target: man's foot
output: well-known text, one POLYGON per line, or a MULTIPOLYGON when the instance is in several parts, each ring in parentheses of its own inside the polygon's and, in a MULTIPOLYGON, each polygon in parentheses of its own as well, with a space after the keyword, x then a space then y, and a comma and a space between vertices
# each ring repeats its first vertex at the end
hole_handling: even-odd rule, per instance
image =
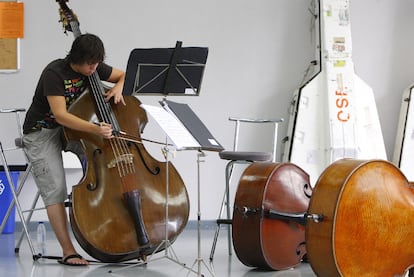
POLYGON ((57 261, 61 264, 72 266, 86 266, 90 263, 88 261, 84 259, 81 255, 77 254, 71 254, 61 259, 63 260, 59 260, 57 261))

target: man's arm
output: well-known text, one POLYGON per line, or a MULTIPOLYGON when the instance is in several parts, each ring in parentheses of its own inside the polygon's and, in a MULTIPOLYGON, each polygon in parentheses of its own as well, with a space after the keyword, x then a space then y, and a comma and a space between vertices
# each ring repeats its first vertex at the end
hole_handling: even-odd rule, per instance
POLYGON ((122 92, 124 84, 125 76, 125 72, 121 70, 116 68, 112 68, 112 72, 107 81, 114 83, 114 86, 104 94, 106 102, 107 100, 108 102, 110 98, 114 96, 114 103, 116 104, 120 102, 124 105, 126 104, 123 97, 122 92))
POLYGON ((62 125, 69 128, 76 130, 95 134, 101 136, 105 138, 110 138, 113 136, 112 132, 113 130, 110 124, 103 123, 97 124, 84 120, 68 112, 66 108, 66 104, 64 96, 47 96, 48 101, 51 108, 51 110, 55 117, 57 122, 62 125))

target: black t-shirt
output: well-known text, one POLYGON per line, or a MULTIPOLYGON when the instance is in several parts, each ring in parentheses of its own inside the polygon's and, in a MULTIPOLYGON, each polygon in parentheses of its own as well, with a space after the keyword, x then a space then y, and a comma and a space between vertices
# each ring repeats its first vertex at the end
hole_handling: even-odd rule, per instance
MULTIPOLYGON (((53 61, 46 66, 41 75, 36 88, 32 103, 27 112, 23 126, 23 132, 28 134, 31 130, 43 128, 55 128, 60 125, 56 121, 54 116, 51 111, 49 104, 46 97, 50 95, 64 96, 66 101, 66 107, 68 108, 89 86, 88 77, 74 71, 73 71, 68 62, 64 59, 59 59, 53 61)), ((109 78, 113 68, 103 63, 100 63, 97 68, 97 72, 101 80, 106 80, 109 78)))

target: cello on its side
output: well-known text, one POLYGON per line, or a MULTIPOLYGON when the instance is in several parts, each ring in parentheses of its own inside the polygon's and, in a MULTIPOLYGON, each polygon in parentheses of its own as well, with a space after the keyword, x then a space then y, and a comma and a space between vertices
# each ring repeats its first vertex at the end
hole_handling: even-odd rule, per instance
MULTIPOLYGON (((184 228, 188 220, 189 210, 188 194, 182 179, 171 163, 159 162, 148 153, 140 142, 140 135, 147 121, 146 113, 140 106, 139 100, 132 96, 124 96, 127 106, 105 102, 103 94, 105 90, 96 71, 89 79, 91 87, 71 105, 69 112, 87 121, 111 123, 115 132, 114 139, 104 139, 98 136, 64 128, 64 133, 68 149, 83 159, 84 175, 80 183, 72 188, 70 220, 74 235, 81 246, 89 255, 103 262, 117 262, 143 257, 156 251, 161 251, 166 245, 161 244, 167 239, 173 242, 184 228), (139 140, 127 140, 121 135, 125 133, 139 140), (168 178, 168 191, 165 183, 168 178)), ((76 18, 63 0, 59 0, 62 20, 66 29, 73 32, 75 37, 81 34, 76 18)))
POLYGON ((240 180, 236 194, 233 214, 232 233, 235 251, 240 261, 247 266, 269 269, 279 270, 291 268, 299 264, 306 253, 305 240, 305 229, 303 225, 303 214, 307 209, 312 192, 308 174, 296 165, 289 163, 279 163, 262 162, 249 165, 244 172, 240 180), (294 219, 294 214, 299 214, 298 221, 294 219), (289 218, 283 217, 283 213, 289 213, 289 218))
POLYGON ((405 270, 414 265, 414 187, 406 178, 396 166, 384 160, 371 160, 367 161, 348 159, 342 159, 332 164, 321 174, 315 187, 309 205, 308 213, 323 214, 323 220, 317 222, 309 220, 306 225, 306 244, 308 256, 312 268, 320 277, 351 276, 378 277, 391 276, 403 276, 405 270))

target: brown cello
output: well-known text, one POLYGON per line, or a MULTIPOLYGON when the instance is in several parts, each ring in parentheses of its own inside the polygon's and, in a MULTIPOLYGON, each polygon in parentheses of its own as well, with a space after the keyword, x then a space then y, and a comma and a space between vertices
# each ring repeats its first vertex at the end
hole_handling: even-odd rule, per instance
POLYGON ((330 165, 320 176, 314 189, 309 205, 309 213, 323 214, 323 220, 318 222, 308 221, 306 225, 306 245, 310 264, 318 276, 326 277, 345 276, 362 276, 366 277, 403 276, 406 269, 414 265, 414 193, 413 184, 408 182, 406 178, 397 167, 387 161, 379 160, 371 160, 367 161, 347 159, 342 159, 330 165))
POLYGON ((269 269, 279 270, 291 268, 299 264, 306 253, 305 240, 305 229, 303 225, 303 214, 307 209, 312 192, 308 174, 296 165, 289 163, 275 163, 266 162, 262 163, 254 163, 248 166, 241 177, 235 198, 232 227, 233 244, 239 260, 247 266, 269 269), (285 212, 290 217, 284 217, 285 212), (299 214, 296 219, 294 214, 299 214))
MULTIPOLYGON (((72 188, 70 220, 74 235, 84 250, 93 257, 104 262, 118 262, 142 257, 165 248, 164 240, 174 241, 184 228, 188 220, 189 210, 188 195, 182 179, 171 163, 160 162, 154 159, 145 149, 143 144, 138 142, 147 120, 145 111, 140 106, 139 100, 131 96, 124 96, 127 106, 105 102, 103 95, 105 90, 96 71, 93 76, 89 77, 90 89, 71 105, 69 112, 85 120, 98 122, 102 121, 111 124, 116 132, 114 138, 109 140, 90 134, 64 128, 64 133, 68 149, 81 157, 84 171, 84 175, 80 183, 72 188), (124 133, 134 137, 134 142, 124 138, 124 133)), ((58 1, 61 9, 61 16, 66 30, 72 31, 76 37, 81 34, 76 18, 63 0, 58 1)))

